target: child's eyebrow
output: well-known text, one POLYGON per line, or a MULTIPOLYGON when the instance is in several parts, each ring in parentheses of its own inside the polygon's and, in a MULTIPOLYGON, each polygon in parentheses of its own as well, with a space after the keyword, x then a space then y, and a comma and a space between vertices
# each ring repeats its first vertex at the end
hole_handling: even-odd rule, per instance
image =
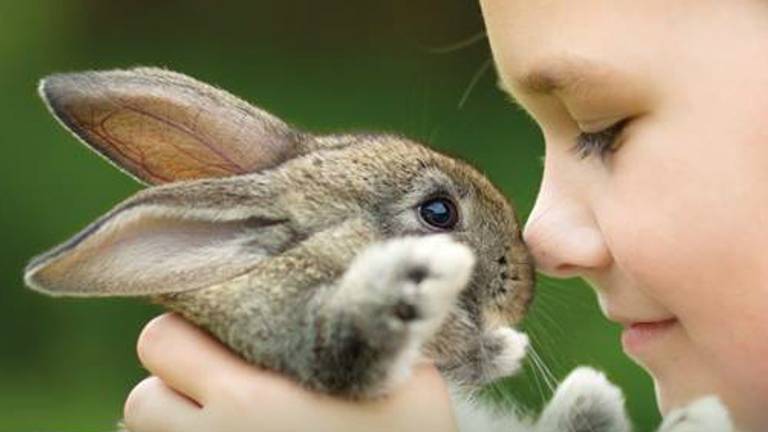
POLYGON ((501 90, 508 94, 516 105, 521 105, 516 99, 515 94, 547 95, 555 93, 568 94, 582 94, 603 85, 608 82, 615 82, 622 76, 621 72, 612 66, 579 56, 570 56, 558 57, 541 61, 527 71, 515 77, 511 77, 511 82, 502 79, 498 82, 501 90))

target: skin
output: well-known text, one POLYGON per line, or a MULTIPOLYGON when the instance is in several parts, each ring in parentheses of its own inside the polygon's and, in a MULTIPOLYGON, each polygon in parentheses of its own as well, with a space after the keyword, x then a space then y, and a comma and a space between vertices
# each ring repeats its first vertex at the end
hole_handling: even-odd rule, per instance
POLYGON ((581 276, 595 288, 605 316, 625 326, 674 318, 672 326, 642 343, 624 343, 625 352, 653 376, 661 413, 712 392, 721 396, 739 425, 748 430, 768 429, 768 323, 768 261, 765 256, 768 233, 763 227, 768 219, 768 55, 768 3, 757 1, 682 0, 678 1, 580 0, 483 0, 482 4, 489 36, 504 89, 535 119, 544 136, 546 153, 541 189, 524 235, 541 271, 557 277, 581 276), (616 141, 614 152, 583 158, 571 151, 580 133, 598 131, 623 119, 629 119, 616 141), (559 77, 578 73, 563 86, 542 94, 559 77), (531 70, 545 73, 531 79, 531 70))
POLYGON ((457 431, 452 415, 447 388, 436 369, 430 365, 421 365, 416 368, 412 379, 387 398, 368 402, 350 402, 307 391, 288 379, 246 363, 214 339, 175 314, 165 314, 150 322, 139 337, 138 350, 140 361, 153 375, 138 384, 128 396, 124 410, 124 421, 131 432, 168 432, 172 431, 201 432, 216 430, 258 432, 299 431, 312 424, 312 431, 431 431, 457 431))
MULTIPOLYGON (((768 231, 768 148, 768 3, 756 0, 646 0, 482 0, 482 7, 502 86, 538 123, 547 146, 540 194, 524 234, 540 270, 555 277, 582 277, 594 287, 607 318, 625 325, 672 319, 670 326, 643 343, 625 346, 627 353, 653 376, 662 414, 701 395, 716 393, 725 401, 738 425, 747 430, 768 429, 768 318, 768 261, 763 257, 768 231), (582 159, 572 150, 580 133, 600 130, 629 118, 617 139, 615 151, 582 159), (569 86, 552 88, 556 78, 576 73, 569 86), (546 72, 532 77, 530 71, 546 72)), ((126 403, 126 419, 134 432, 216 430, 297 430, 295 411, 319 430, 454 430, 446 388, 432 368, 418 369, 413 380, 386 400, 370 405, 353 405, 311 394, 270 373, 253 369, 180 319, 166 317, 150 324, 138 342, 142 363, 156 376, 138 385, 126 403)))

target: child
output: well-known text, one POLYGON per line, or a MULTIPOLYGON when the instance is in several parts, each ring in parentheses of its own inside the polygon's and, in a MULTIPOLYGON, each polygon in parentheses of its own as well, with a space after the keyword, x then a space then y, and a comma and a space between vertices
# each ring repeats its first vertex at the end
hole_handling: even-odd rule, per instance
MULTIPOLYGON (((546 144, 545 170, 539 197, 524 234, 542 272, 561 277, 581 276, 594 286, 606 317, 625 326, 621 341, 625 351, 653 376, 662 413, 704 394, 719 394, 735 420, 745 430, 768 430, 768 261, 764 253, 768 238, 768 72, 768 3, 756 0, 645 0, 482 0, 489 38, 503 87, 540 125, 546 144)), ((419 368, 411 382, 387 400, 357 404, 311 394, 281 378, 248 366, 188 324, 172 315, 151 322, 138 342, 142 362, 155 376, 135 387, 126 404, 126 418, 133 431, 255 431, 304 430, 309 423, 315 431, 395 430, 399 431, 454 430, 446 388, 432 368, 419 368)))

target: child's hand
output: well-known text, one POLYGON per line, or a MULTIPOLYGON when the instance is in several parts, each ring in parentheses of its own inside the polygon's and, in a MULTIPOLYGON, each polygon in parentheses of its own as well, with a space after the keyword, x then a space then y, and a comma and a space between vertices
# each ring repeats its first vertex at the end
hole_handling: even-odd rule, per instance
POLYGON ((362 402, 350 402, 311 392, 272 372, 261 370, 243 361, 205 333, 173 314, 166 314, 150 322, 139 337, 138 348, 140 360, 153 375, 136 385, 125 403, 125 421, 131 432, 207 432, 214 431, 243 432, 297 431, 310 430, 314 432, 373 431, 456 431, 447 387, 435 369, 427 366, 417 367, 412 378, 386 399, 362 402))

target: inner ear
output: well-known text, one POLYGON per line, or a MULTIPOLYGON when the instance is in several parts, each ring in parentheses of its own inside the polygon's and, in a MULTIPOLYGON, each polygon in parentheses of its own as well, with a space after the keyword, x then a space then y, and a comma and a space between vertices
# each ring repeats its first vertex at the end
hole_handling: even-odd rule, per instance
POLYGON ((129 212, 88 234, 81 236, 82 240, 60 250, 55 254, 30 264, 26 280, 32 287, 50 294, 89 296, 136 296, 187 291, 207 287, 235 277, 245 272, 266 255, 266 251, 255 246, 249 247, 256 234, 247 221, 216 222, 203 220, 185 219, 159 214, 129 212))
POLYGON ((248 272, 262 260, 277 254, 301 241, 301 234, 277 206, 273 205, 268 190, 257 193, 249 176, 175 184, 149 189, 124 202, 66 242, 31 261, 26 270, 25 280, 31 288, 53 295, 84 296, 142 296, 189 291, 221 284, 248 272), (252 192, 243 196, 247 188, 252 192))

